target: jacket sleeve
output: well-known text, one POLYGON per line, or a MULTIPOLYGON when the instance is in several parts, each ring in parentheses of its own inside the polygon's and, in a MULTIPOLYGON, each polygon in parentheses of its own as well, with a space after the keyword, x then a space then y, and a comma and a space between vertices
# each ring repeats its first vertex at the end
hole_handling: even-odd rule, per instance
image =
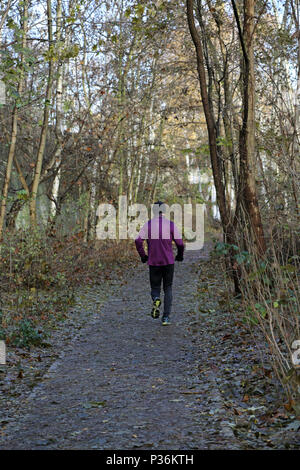
POLYGON ((148 228, 148 224, 145 224, 140 231, 138 236, 135 240, 135 242, 136 248, 141 258, 145 256, 146 256, 146 254, 144 248, 144 240, 146 240, 148 235, 147 234, 148 228))
POLYGON ((177 247, 177 250, 179 255, 183 255, 184 249, 184 245, 183 241, 175 224, 173 224, 172 238, 174 241, 177 247))

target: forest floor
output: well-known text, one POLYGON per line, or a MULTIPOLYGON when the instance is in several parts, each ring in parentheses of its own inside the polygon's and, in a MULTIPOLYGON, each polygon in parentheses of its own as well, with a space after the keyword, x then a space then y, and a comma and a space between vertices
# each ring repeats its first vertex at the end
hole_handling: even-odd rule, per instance
POLYGON ((77 293, 77 300, 68 317, 53 333, 49 340, 49 348, 9 351, 7 365, 0 368, 0 449, 161 449, 300 449, 299 421, 284 402, 283 393, 261 353, 265 350, 263 340, 255 333, 250 333, 243 321, 243 313, 238 299, 232 299, 225 284, 220 262, 209 258, 211 245, 207 244, 203 250, 186 252, 184 263, 176 263, 174 282, 172 324, 166 327, 150 317, 151 306, 147 266, 139 264, 102 285, 81 288, 77 293))

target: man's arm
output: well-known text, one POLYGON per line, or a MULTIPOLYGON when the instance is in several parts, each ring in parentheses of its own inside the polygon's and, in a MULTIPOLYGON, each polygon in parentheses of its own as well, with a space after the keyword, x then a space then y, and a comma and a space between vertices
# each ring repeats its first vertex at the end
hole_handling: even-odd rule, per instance
POLYGON ((147 232, 147 224, 145 224, 142 228, 138 236, 135 240, 135 242, 136 248, 140 256, 142 262, 145 263, 148 259, 148 257, 145 252, 144 247, 144 241, 147 237, 146 230, 147 232))
POLYGON ((176 261, 183 261, 184 245, 183 241, 175 224, 173 224, 173 226, 172 237, 176 245, 177 249, 177 254, 175 258, 176 261))

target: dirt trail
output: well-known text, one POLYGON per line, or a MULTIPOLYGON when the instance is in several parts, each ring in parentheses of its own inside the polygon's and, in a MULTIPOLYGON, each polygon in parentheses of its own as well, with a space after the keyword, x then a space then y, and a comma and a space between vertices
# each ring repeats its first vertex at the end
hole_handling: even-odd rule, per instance
POLYGON ((171 326, 162 327, 159 320, 153 320, 149 314, 151 307, 148 282, 148 268, 140 264, 134 273, 129 274, 126 285, 121 285, 100 309, 97 305, 97 287, 92 288, 90 296, 95 302, 94 312, 89 321, 74 341, 67 346, 19 411, 19 417, 7 425, 0 441, 1 449, 218 449, 236 449, 245 448, 244 444, 235 437, 229 422, 231 417, 223 403, 215 368, 210 366, 209 352, 215 345, 211 322, 204 317, 195 337, 191 332, 195 319, 195 293, 197 289, 198 277, 196 270, 202 260, 207 260, 209 256, 207 248, 199 252, 187 252, 183 263, 175 265, 174 302, 171 326), (205 374, 198 373, 204 366, 205 374))

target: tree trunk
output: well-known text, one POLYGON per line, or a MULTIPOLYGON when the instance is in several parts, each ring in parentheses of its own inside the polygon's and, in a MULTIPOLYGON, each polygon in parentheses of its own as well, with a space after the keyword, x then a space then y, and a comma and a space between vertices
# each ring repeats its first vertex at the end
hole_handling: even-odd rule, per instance
POLYGON ((30 214, 31 224, 34 225, 36 224, 36 202, 38 189, 40 181, 43 160, 47 135, 49 115, 49 110, 51 103, 51 94, 53 78, 53 40, 52 23, 51 0, 47 0, 48 31, 49 50, 49 58, 48 75, 46 93, 43 117, 43 121, 40 138, 35 168, 35 172, 32 187, 30 202, 30 214))
POLYGON ((54 179, 52 184, 50 206, 50 218, 54 219, 56 215, 61 175, 61 159, 63 140, 63 122, 62 118, 63 114, 62 106, 63 102, 63 86, 64 68, 64 64, 61 60, 60 53, 61 55, 62 27, 62 7, 61 0, 57 0, 56 15, 56 39, 58 46, 58 57, 57 78, 56 101, 56 125, 55 130, 56 134, 57 148, 55 154, 55 165, 54 163, 55 174, 54 179))
POLYGON ((232 0, 233 7, 239 33, 240 40, 243 52, 243 68, 242 72, 243 82, 243 122, 240 134, 240 188, 243 195, 243 200, 245 208, 254 236, 254 242, 256 245, 258 254, 262 255, 266 252, 266 247, 261 217, 258 202, 255 177, 255 83, 254 60, 254 18, 255 0, 244 0, 244 26, 242 32, 236 4, 234 0, 232 0))
POLYGON ((88 239, 91 240, 95 238, 96 228, 96 218, 97 220, 96 214, 97 206, 96 208, 97 198, 97 184, 99 165, 99 161, 100 159, 98 155, 96 155, 93 165, 92 170, 92 175, 90 185, 89 208, 89 225, 88 229, 89 233, 88 239))
MULTIPOLYGON (((221 165, 218 153, 216 131, 211 101, 208 94, 203 52, 201 39, 195 25, 193 6, 193 0, 187 0, 187 19, 190 32, 195 48, 196 52, 198 76, 203 107, 207 125, 210 155, 214 180, 214 184, 216 189, 216 194, 217 202, 219 207, 221 220, 226 240, 231 244, 235 244, 234 228, 230 221, 230 214, 226 205, 225 188, 222 179, 221 165)), ((231 274, 233 279, 236 293, 240 293, 240 289, 239 276, 236 263, 231 253, 231 262, 232 270, 231 274)))
POLYGON ((193 0, 187 0, 187 16, 189 28, 196 51, 197 63, 197 67, 201 94, 203 107, 206 120, 208 135, 211 161, 218 204, 222 221, 224 227, 228 226, 229 219, 226 206, 225 190, 222 181, 221 173, 219 165, 219 159, 218 155, 216 129, 215 130, 214 120, 211 108, 209 104, 209 100, 207 88, 205 67, 201 40, 195 25, 193 7, 193 0))
POLYGON ((299 189, 299 185, 297 180, 299 175, 299 167, 300 145, 299 139, 300 119, 300 30, 299 25, 300 19, 299 2, 296 2, 296 6, 292 1, 292 8, 294 20, 296 28, 296 32, 298 40, 297 55, 297 67, 298 71, 297 76, 297 84, 295 92, 294 101, 294 124, 292 145, 291 158, 291 179, 292 191, 295 204, 295 208, 298 218, 300 214, 300 208, 298 195, 299 189))

